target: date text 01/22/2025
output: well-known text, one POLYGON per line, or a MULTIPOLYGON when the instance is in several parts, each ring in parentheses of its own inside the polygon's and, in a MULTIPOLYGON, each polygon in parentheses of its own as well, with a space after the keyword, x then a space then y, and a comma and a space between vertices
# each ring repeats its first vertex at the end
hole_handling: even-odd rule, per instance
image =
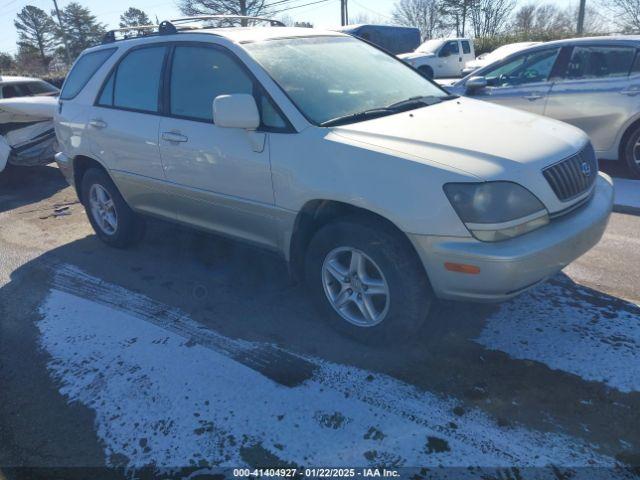
POLYGON ((298 477, 313 478, 338 478, 359 477, 370 478, 381 477, 392 478, 400 476, 398 471, 392 469, 376 468, 308 468, 304 469, 288 468, 260 468, 256 469, 242 468, 233 470, 233 476, 241 478, 254 477, 254 478, 265 477, 273 477, 294 478, 298 477))

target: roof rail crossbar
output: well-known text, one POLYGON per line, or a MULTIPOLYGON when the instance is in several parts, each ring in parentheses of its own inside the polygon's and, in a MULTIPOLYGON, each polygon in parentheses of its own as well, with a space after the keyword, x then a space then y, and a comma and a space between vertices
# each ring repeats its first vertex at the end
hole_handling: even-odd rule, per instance
POLYGON ((145 25, 126 27, 109 30, 104 36, 102 42, 103 44, 112 43, 116 41, 145 36, 158 35, 168 35, 178 33, 176 28, 170 21, 164 21, 157 25, 145 25), (116 37, 117 34, 122 34, 121 38, 116 37))
POLYGON ((257 22, 265 22, 274 27, 282 27, 286 26, 282 21, 264 17, 252 16, 230 15, 203 15, 201 16, 195 16, 183 17, 169 20, 172 24, 187 23, 200 21, 204 22, 213 20, 217 20, 221 22, 228 21, 241 21, 243 20, 257 22))

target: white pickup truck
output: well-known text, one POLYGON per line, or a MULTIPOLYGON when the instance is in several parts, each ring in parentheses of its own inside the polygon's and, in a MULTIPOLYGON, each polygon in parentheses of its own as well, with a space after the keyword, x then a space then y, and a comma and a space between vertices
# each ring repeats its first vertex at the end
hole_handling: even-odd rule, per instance
POLYGON ((425 76, 429 78, 456 77, 462 76, 463 70, 467 62, 475 60, 475 53, 472 39, 466 38, 429 39, 419 46, 414 52, 398 55, 398 57, 418 70, 425 76))

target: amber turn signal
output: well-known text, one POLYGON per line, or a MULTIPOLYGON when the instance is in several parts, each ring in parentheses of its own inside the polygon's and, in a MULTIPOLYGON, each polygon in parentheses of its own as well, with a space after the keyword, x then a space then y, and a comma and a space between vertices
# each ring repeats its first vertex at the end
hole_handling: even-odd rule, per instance
POLYGON ((445 262, 444 265, 446 269, 453 272, 471 274, 480 274, 480 268, 476 266, 472 265, 455 263, 449 262, 445 262))

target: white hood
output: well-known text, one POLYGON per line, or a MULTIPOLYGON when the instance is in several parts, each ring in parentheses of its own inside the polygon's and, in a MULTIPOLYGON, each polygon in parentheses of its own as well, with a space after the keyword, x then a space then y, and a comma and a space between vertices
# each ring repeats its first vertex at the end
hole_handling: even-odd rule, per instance
POLYGON ((397 57, 403 60, 410 60, 420 58, 436 57, 434 53, 412 52, 413 53, 408 53, 397 55, 397 57))
POLYGON ((538 177, 542 168, 571 155, 583 147, 589 139, 582 131, 563 123, 540 116, 488 103, 462 97, 423 108, 336 128, 336 134, 364 143, 411 156, 427 164, 441 164, 463 171, 479 179, 488 180, 504 179, 526 183, 526 178, 535 172, 538 177))

